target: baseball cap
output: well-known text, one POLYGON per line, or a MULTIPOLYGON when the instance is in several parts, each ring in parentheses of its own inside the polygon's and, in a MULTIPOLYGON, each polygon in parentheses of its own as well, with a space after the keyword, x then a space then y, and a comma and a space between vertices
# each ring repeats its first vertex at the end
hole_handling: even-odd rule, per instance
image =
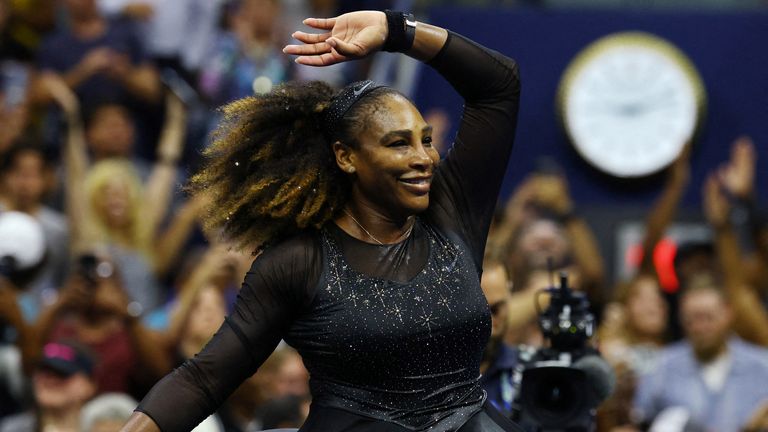
POLYGON ((94 360, 92 355, 83 347, 76 343, 66 341, 48 342, 43 348, 42 358, 40 362, 40 367, 51 370, 65 376, 70 376, 80 372, 91 377, 94 367, 94 360))

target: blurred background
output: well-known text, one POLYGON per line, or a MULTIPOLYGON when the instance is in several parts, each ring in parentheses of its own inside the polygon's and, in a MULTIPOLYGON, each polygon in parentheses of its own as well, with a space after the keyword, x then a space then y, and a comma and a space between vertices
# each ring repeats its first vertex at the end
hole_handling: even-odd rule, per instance
MULTIPOLYGON (((114 431, 154 382, 204 346, 230 309, 253 257, 201 232, 199 217, 204 201, 188 199, 183 189, 220 117, 216 107, 291 80, 324 80, 338 87, 367 77, 396 87, 411 98, 434 129, 434 140, 445 155, 460 123, 462 100, 433 69, 400 55, 381 53, 361 61, 321 69, 297 65, 280 51, 306 16, 330 16, 357 9, 411 10, 421 20, 450 29, 518 60, 523 84, 517 136, 486 253, 486 265, 501 267, 501 312, 494 308, 494 339, 509 346, 543 344, 531 293, 550 284, 546 266, 569 271, 574 287, 587 295, 600 328, 593 342, 617 372, 617 389, 598 411, 598 430, 644 430, 674 423, 669 408, 683 409, 687 430, 760 430, 768 426, 768 394, 759 384, 768 371, 768 226, 768 3, 764 0, 368 0, 0 0, 0 431, 42 430, 46 424, 65 430, 114 431), (586 85, 562 79, 600 62, 597 53, 572 63, 589 45, 606 36, 632 30, 661 37, 690 62, 633 63, 631 46, 618 46, 619 57, 607 61, 609 74, 586 85), (616 129, 604 151, 635 143, 638 160, 665 154, 645 175, 623 174, 582 156, 590 139, 575 132, 569 116, 606 108, 616 98, 624 98, 614 114, 597 114, 591 126, 616 129), (669 350, 681 345, 691 348, 698 365, 716 370, 675 388, 714 395, 706 401, 690 402, 653 386, 683 360, 668 360, 669 350), (660 91, 683 104, 686 84, 702 94, 691 111, 660 108, 662 115, 643 117, 630 109, 632 103, 653 104, 660 91), (747 346, 753 375, 734 379, 727 373, 741 361, 741 346, 728 350, 735 339, 747 346), (695 295, 681 295, 689 285, 693 294, 710 289, 719 295, 700 309, 695 295), (667 66, 687 71, 682 82, 664 86, 667 66), (570 100, 592 91, 596 99, 565 114, 570 100), (664 131, 678 120, 696 125, 679 134, 664 131), (699 333, 718 336, 701 343, 699 333), (717 348, 707 357, 707 343, 717 348), (712 316, 728 318, 713 324, 712 316)), ((292 348, 284 346, 198 430, 248 431, 301 425, 310 401, 306 370, 292 348)))

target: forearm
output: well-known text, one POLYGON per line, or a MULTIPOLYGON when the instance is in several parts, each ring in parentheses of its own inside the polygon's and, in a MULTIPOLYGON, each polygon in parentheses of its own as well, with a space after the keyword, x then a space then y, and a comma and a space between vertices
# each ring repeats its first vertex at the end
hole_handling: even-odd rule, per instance
POLYGON ((717 257, 720 267, 723 272, 725 287, 738 287, 743 286, 746 280, 742 263, 742 256, 736 235, 731 225, 727 223, 720 226, 713 227, 715 234, 714 238, 717 257))
POLYGON ((420 61, 427 62, 433 59, 440 51, 444 46, 447 40, 448 36, 447 30, 439 27, 424 23, 419 22, 416 27, 414 42, 412 47, 405 53, 408 55, 420 61))
POLYGON ((574 261, 580 271, 583 285, 590 286, 598 288, 602 285, 604 277, 604 262, 593 233, 584 220, 580 218, 572 217, 566 222, 566 229, 571 245, 574 261))
POLYGON ((147 415, 141 412, 136 411, 131 416, 128 421, 120 430, 120 432, 161 432, 156 423, 147 415))
POLYGON ((177 174, 177 169, 175 164, 161 161, 155 164, 148 180, 144 202, 147 210, 145 214, 145 228, 148 232, 149 238, 155 238, 158 233, 158 228, 167 214, 169 209, 174 185, 177 174))
POLYGON ((186 242, 196 223, 198 213, 197 204, 187 201, 173 219, 169 227, 162 235, 157 242, 155 252, 155 273, 159 275, 163 275, 177 258, 179 253, 186 242))
POLYGON ((653 252, 656 246, 662 238, 675 215, 678 209, 679 203, 684 191, 684 185, 675 183, 669 183, 665 188, 655 205, 650 212, 646 222, 646 230, 642 246, 642 259, 639 271, 645 274, 655 274, 653 259, 653 252))
POLYGON ((65 168, 66 174, 65 179, 66 187, 65 192, 66 208, 69 224, 69 231, 72 241, 69 249, 75 252, 85 241, 84 225, 86 216, 87 202, 84 189, 86 173, 88 169, 88 160, 83 129, 80 119, 68 113, 68 127, 65 154, 65 168))

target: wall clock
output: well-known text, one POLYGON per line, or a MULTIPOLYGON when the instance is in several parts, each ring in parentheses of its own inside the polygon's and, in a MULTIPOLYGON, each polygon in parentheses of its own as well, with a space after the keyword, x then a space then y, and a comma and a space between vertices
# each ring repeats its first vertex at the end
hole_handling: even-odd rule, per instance
POLYGON ((691 140, 701 122, 705 105, 705 90, 701 79, 692 62, 675 46, 659 37, 644 32, 623 32, 606 36, 585 47, 566 68, 558 88, 557 107, 561 122, 574 147, 583 158, 598 169, 614 176, 628 178, 645 176, 659 171, 676 159, 687 142, 691 140))

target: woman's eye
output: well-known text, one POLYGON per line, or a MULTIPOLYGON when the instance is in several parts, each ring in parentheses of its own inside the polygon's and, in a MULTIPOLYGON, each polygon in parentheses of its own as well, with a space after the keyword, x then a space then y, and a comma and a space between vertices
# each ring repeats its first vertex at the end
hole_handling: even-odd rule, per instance
POLYGON ((425 145, 431 146, 432 144, 432 137, 425 137, 422 139, 422 143, 425 145))
POLYGON ((397 147, 404 146, 408 145, 407 141, 403 140, 399 140, 389 144, 389 147, 397 147))

